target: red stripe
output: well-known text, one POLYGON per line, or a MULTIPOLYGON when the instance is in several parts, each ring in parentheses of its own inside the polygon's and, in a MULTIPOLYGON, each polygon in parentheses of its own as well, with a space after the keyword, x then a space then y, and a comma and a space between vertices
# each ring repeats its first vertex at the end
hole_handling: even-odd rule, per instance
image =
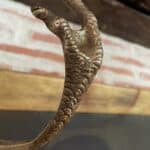
POLYGON ((102 37, 102 42, 106 45, 118 47, 124 50, 126 48, 120 44, 113 42, 113 41, 106 38, 102 37))
POLYGON ((114 73, 128 76, 132 76, 133 78, 134 74, 132 71, 125 69, 117 67, 118 68, 106 66, 102 66, 101 71, 106 71, 104 70, 109 71, 110 71, 114 73))
POLYGON ((143 73, 140 73, 140 76, 142 79, 150 81, 150 74, 145 73, 141 72, 143 73))
MULTIPOLYGON (((119 82, 116 82, 112 85, 110 86, 117 86, 125 88, 132 88, 137 89, 150 90, 150 87, 143 86, 139 85, 140 86, 136 85, 135 85, 131 83, 122 81, 117 81, 119 82)), ((32 69, 31 73, 39 75, 43 75, 48 76, 59 78, 64 78, 64 75, 61 74, 56 72, 50 72, 37 69, 32 69)), ((100 79, 96 79, 95 78, 94 83, 99 84, 109 85, 111 84, 106 84, 105 81, 104 81, 100 79)))
POLYGON ((119 82, 115 82, 115 86, 116 85, 120 87, 132 88, 137 89, 150 90, 150 85, 149 87, 140 85, 136 85, 131 83, 122 81, 117 81, 119 82))
MULTIPOLYGON (((33 68, 30 73, 40 75, 49 76, 59 78, 64 78, 65 75, 62 74, 57 72, 51 72, 42 70, 35 68, 33 68)), ((99 84, 105 83, 101 80, 99 79, 97 79, 95 78, 94 81, 94 83, 99 84)))
POLYGON ((124 88, 132 88, 137 89, 150 90, 150 85, 149 87, 145 86, 137 85, 124 81, 116 81, 112 84, 105 83, 107 82, 103 79, 98 79, 94 81, 96 83, 106 85, 116 86, 124 88))
POLYGON ((0 69, 5 69, 12 70, 12 66, 8 64, 4 63, 0 63, 0 69))
POLYGON ((131 58, 124 57, 118 56, 113 56, 112 58, 115 60, 122 62, 126 64, 129 64, 141 67, 142 67, 146 66, 141 62, 135 59, 131 58))
POLYGON ((95 78, 93 82, 93 83, 98 84, 105 84, 105 82, 99 78, 95 78))
POLYGON ((33 40, 42 41, 43 42, 50 43, 54 43, 59 45, 62 43, 60 41, 56 36, 48 34, 41 33, 35 32, 33 32, 32 37, 33 40))
POLYGON ((60 78, 63 78, 65 76, 57 72, 53 72, 45 71, 35 68, 33 68, 30 73, 36 74, 40 75, 49 76, 60 78))
POLYGON ((64 61, 63 57, 57 54, 55 54, 51 52, 45 52, 37 49, 33 50, 35 49, 26 48, 14 45, 4 44, 0 44, 0 50, 3 51, 9 52, 13 53, 26 55, 39 58, 43 58, 53 60, 58 62, 63 63, 64 61))
POLYGON ((22 19, 26 19, 30 21, 40 23, 41 21, 33 17, 32 17, 22 14, 17 11, 10 9, 4 8, 0 8, 0 11, 8 13, 12 15, 14 15, 21 18, 22 19))

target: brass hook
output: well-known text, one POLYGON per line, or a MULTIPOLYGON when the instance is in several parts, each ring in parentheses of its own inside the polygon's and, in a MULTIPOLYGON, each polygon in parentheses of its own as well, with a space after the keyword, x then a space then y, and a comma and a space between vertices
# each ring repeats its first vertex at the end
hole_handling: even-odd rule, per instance
MULTIPOLYGON (((82 23, 82 28, 79 30, 75 30, 71 28, 67 20, 63 18, 57 16, 53 13, 45 8, 41 7, 32 7, 32 12, 34 16, 44 21, 49 30, 56 34, 60 38, 62 43, 65 61, 65 77, 64 88, 62 96, 60 105, 57 112, 52 120, 48 124, 46 127, 33 141, 18 145, 6 146, 6 149, 2 150, 34 150, 48 143, 61 131, 64 126, 70 119, 73 115, 75 111, 78 107, 83 95, 87 90, 93 80, 93 79, 100 67, 102 63, 103 53, 98 25, 97 20, 93 13, 87 9, 81 0, 63 0, 66 5, 71 9, 76 12, 80 19, 82 23)), ((1 150, 1 145, 0 149, 1 150)))

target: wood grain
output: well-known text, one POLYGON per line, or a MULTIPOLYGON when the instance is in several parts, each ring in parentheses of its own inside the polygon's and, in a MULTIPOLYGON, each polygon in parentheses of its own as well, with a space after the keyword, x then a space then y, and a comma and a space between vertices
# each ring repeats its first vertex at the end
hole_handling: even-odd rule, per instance
MULTIPOLYGON (((59 104, 61 95, 63 88, 63 79, 33 75, 26 74, 1 70, 0 73, 0 110, 4 110, 35 111, 56 111, 59 104)), ((123 88, 105 85, 93 84, 84 97, 78 112, 99 113, 123 114, 147 115, 150 115, 150 91, 135 89, 123 88)))

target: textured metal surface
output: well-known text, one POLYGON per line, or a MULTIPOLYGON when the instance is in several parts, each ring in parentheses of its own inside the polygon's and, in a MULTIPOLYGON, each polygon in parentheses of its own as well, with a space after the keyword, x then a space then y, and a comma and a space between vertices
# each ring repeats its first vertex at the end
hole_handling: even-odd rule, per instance
POLYGON ((81 100, 82 96, 87 90, 97 72, 101 66, 103 54, 102 49, 100 36, 96 18, 95 17, 92 12, 87 9, 84 5, 81 0, 64 0, 64 1, 68 7, 76 12, 80 18, 82 23, 82 27, 80 30, 76 30, 72 29, 66 20, 57 16, 48 10, 44 8, 40 7, 33 7, 32 10, 33 14, 38 18, 44 21, 48 28, 60 38, 63 46, 63 50, 64 54, 66 70, 65 78, 64 89, 60 105, 58 110, 53 120, 49 122, 47 126, 33 141, 26 143, 18 145, 7 145, 8 143, 5 144, 8 146, 0 146, 0 149, 11 150, 9 149, 18 150, 28 150, 28 149, 32 150, 37 149, 51 141, 60 131, 64 126, 70 119, 74 113, 78 106, 81 100))

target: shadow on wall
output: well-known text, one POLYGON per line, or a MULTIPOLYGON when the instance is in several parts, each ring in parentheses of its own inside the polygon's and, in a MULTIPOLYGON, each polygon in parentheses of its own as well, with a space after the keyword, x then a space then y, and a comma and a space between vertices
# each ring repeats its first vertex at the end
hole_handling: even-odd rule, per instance
POLYGON ((108 145, 105 140, 104 140, 100 138, 98 138, 94 136, 84 135, 80 135, 82 136, 75 136, 57 143, 53 146, 51 150, 70 150, 68 149, 75 150, 110 150, 109 146, 108 145))

